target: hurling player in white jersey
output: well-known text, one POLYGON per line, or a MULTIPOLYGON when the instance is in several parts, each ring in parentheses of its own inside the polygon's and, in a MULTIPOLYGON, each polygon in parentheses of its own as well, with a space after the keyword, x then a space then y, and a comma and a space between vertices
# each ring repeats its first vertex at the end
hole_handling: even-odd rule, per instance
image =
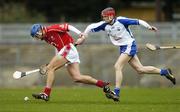
POLYGON ((142 20, 138 19, 134 19, 118 16, 120 17, 115 17, 115 11, 113 8, 109 7, 102 10, 101 14, 103 21, 102 21, 88 25, 84 32, 84 34, 87 38, 89 32, 94 32, 105 31, 109 37, 111 41, 114 45, 119 47, 119 53, 120 53, 119 57, 116 62, 114 66, 116 75, 116 78, 114 91, 111 92, 106 94, 107 98, 112 99, 115 101, 119 101, 121 84, 122 83, 123 75, 122 70, 125 64, 128 63, 140 74, 161 74, 159 75, 164 76, 168 79, 174 84, 176 84, 176 81, 170 69, 160 69, 153 66, 143 66, 140 61, 137 55, 137 48, 135 39, 132 34, 132 33, 129 28, 130 25, 139 25, 144 27, 152 31, 156 32, 157 30, 157 28, 148 24, 148 23, 142 20))

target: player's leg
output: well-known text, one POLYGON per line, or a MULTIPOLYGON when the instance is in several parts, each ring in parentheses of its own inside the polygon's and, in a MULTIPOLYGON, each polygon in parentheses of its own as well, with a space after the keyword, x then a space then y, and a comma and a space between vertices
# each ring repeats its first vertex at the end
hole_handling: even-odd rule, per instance
POLYGON ((61 67, 65 65, 68 61, 69 60, 67 60, 63 57, 59 55, 58 55, 54 57, 50 62, 47 67, 47 76, 46 87, 48 88, 52 88, 53 82, 54 82, 54 78, 55 74, 54 75, 55 70, 56 70, 61 67))
POLYGON ((94 78, 89 75, 83 75, 80 73, 79 64, 80 63, 71 63, 73 64, 68 64, 67 69, 71 77, 72 77, 75 82, 82 83, 86 84, 95 85, 99 87, 104 89, 104 92, 106 92, 110 91, 110 89, 108 85, 110 83, 100 80, 98 80, 94 78))
POLYGON ((177 83, 176 82, 174 77, 170 69, 160 69, 153 66, 143 66, 140 61, 138 57, 137 56, 136 54, 129 62, 130 65, 140 74, 145 74, 143 73, 150 74, 159 74, 157 75, 161 74, 159 75, 164 76, 171 81, 172 81, 173 84, 177 83))
POLYGON ((100 87, 103 87, 109 83, 106 83, 100 80, 97 80, 91 77, 92 76, 85 75, 81 75, 79 68, 79 65, 80 61, 78 52, 76 48, 73 44, 70 44, 70 48, 71 48, 68 53, 66 57, 66 58, 71 64, 70 63, 67 67, 68 71, 72 77, 76 82, 80 82, 82 83, 96 85, 100 87))
POLYGON ((129 62, 128 61, 132 58, 129 56, 127 55, 129 54, 126 54, 122 53, 119 57, 114 66, 116 75, 116 79, 115 84, 117 88, 120 88, 121 86, 123 75, 122 70, 125 64, 129 62))
POLYGON ((32 94, 33 97, 37 99, 41 99, 47 101, 49 100, 49 95, 50 97, 51 89, 54 81, 54 77, 55 73, 54 75, 55 70, 56 70, 61 67, 65 65, 64 64, 68 62, 68 60, 59 54, 55 56, 54 56, 50 62, 47 66, 46 68, 47 70, 46 69, 47 73, 46 71, 47 76, 47 80, 46 85, 42 93, 36 94, 32 94))
POLYGON ((125 64, 128 63, 128 62, 131 58, 132 57, 125 53, 122 53, 119 57, 114 66, 115 70, 116 77, 115 82, 115 86, 114 90, 115 96, 112 96, 112 99, 116 101, 120 100, 119 99, 120 94, 120 90, 123 78, 123 75, 122 70, 125 64))
POLYGON ((127 45, 124 45, 119 47, 120 53, 120 55, 117 61, 116 62, 114 68, 115 66, 116 79, 114 91, 111 93, 115 93, 115 97, 116 96, 115 98, 112 94, 112 98, 115 102, 117 99, 117 101, 119 100, 121 85, 123 77, 122 70, 125 64, 128 63, 129 60, 135 55, 137 50, 136 46, 136 42, 134 40, 133 42, 127 45))
POLYGON ((140 74, 148 73, 149 74, 159 74, 160 73, 160 69, 153 66, 143 66, 140 61, 138 57, 137 56, 136 54, 129 62, 130 65, 140 74))

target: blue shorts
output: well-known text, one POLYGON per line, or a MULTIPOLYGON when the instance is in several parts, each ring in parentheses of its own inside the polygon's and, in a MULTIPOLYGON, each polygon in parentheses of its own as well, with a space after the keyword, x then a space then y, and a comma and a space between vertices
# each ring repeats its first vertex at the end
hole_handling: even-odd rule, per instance
POLYGON ((119 47, 120 53, 120 54, 123 53, 127 54, 132 57, 134 57, 137 53, 137 48, 135 40, 134 42, 133 40, 132 44, 124 45, 119 47))

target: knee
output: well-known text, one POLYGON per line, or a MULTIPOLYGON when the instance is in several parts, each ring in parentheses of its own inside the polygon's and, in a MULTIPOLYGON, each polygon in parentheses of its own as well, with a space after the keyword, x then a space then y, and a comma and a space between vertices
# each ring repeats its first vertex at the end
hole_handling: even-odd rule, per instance
POLYGON ((81 76, 74 76, 73 78, 74 82, 78 83, 81 82, 82 79, 81 76))
POLYGON ((115 70, 122 70, 123 67, 118 63, 117 62, 114 66, 115 70))
POLYGON ((47 67, 47 74, 48 74, 53 72, 54 74, 55 68, 51 67, 47 67))
POLYGON ((141 75, 142 74, 144 74, 144 70, 143 67, 138 67, 140 68, 136 68, 137 73, 141 75))

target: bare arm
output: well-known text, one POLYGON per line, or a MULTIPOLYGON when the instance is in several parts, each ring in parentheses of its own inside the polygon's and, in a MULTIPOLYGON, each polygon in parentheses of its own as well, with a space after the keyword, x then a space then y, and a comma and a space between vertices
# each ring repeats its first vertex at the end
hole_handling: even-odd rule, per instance
POLYGON ((78 29, 71 25, 70 24, 68 28, 71 32, 72 31, 79 35, 79 37, 75 43, 75 44, 79 45, 83 43, 85 40, 85 36, 81 33, 82 32, 78 30, 78 29))

